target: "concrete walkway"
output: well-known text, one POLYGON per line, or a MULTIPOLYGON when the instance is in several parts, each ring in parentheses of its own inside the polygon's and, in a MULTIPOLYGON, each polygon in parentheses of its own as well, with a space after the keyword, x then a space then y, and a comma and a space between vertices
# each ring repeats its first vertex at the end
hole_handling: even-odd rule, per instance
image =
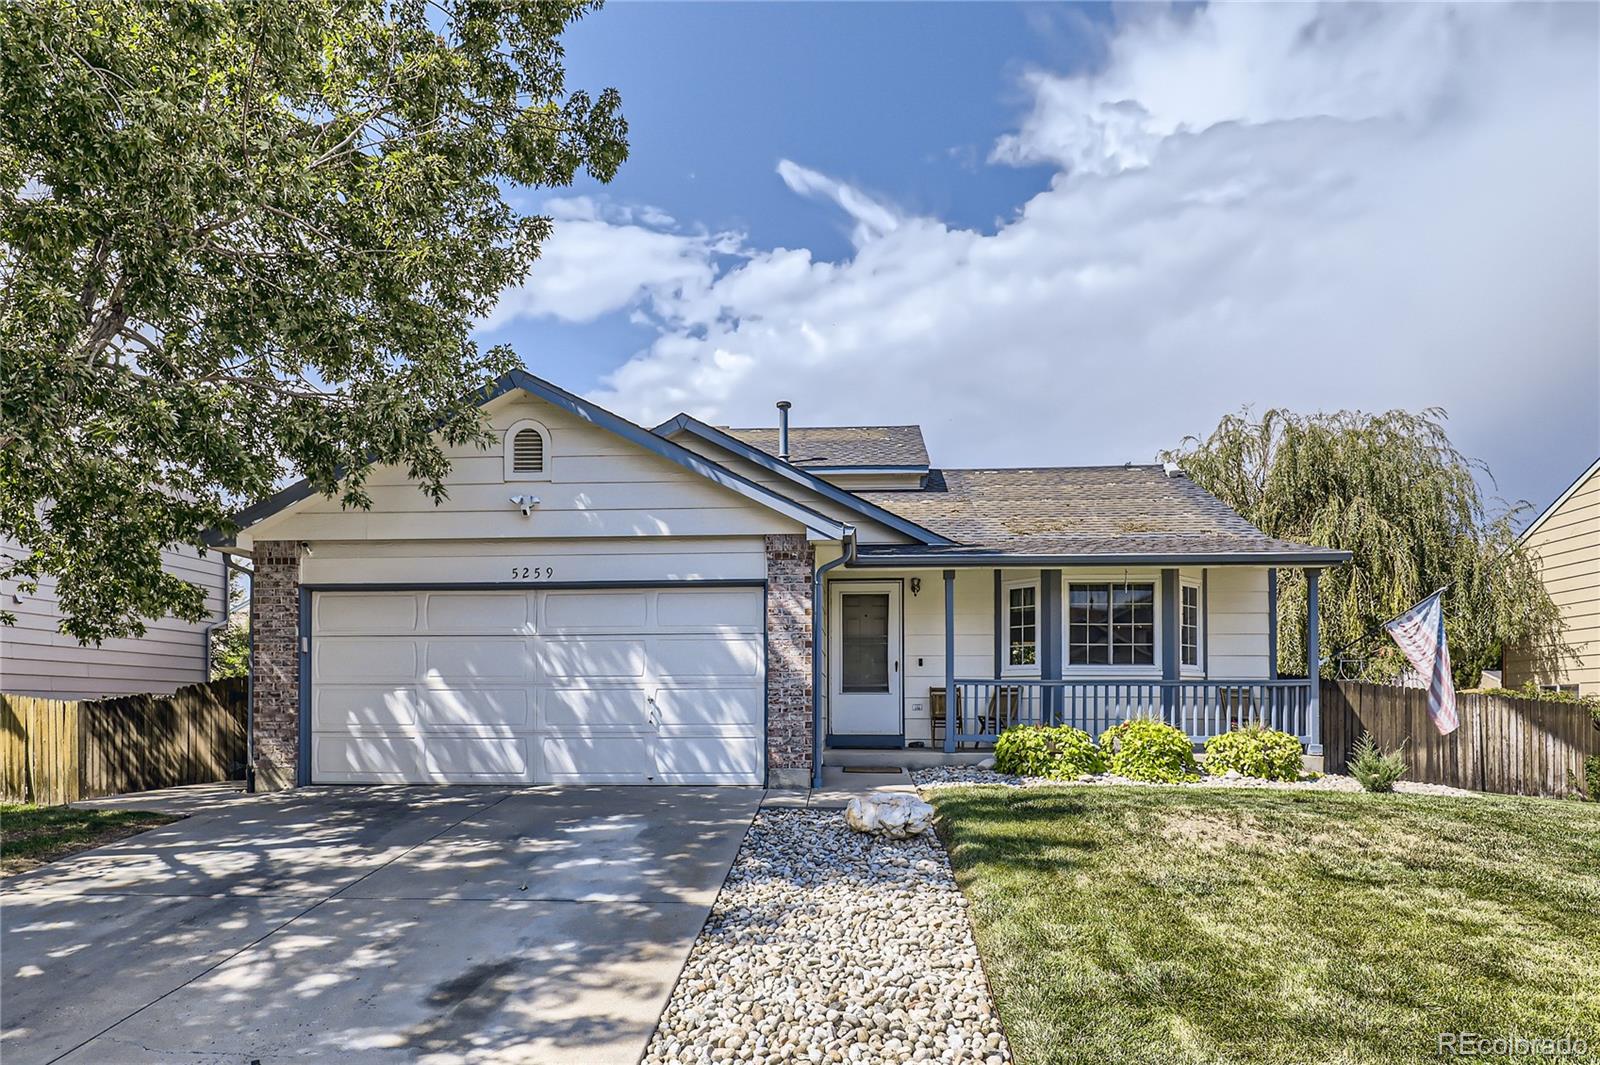
POLYGON ((636 1063, 763 795, 757 788, 415 788, 310 788, 278 795, 244 796, 225 788, 183 789, 104 803, 176 810, 186 819, 5 881, 0 916, 4 1007, 0 1054, 6 1064, 187 1062, 273 1065, 291 1061, 475 1063, 636 1063))

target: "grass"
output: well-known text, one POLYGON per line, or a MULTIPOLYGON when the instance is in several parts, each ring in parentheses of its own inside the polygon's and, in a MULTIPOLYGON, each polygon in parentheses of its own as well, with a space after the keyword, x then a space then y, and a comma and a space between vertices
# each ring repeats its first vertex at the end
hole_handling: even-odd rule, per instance
POLYGON ((65 807, 44 807, 22 804, 0 804, 0 876, 14 875, 73 853, 99 846, 178 819, 171 815, 146 811, 102 810, 65 807))
POLYGON ((970 901, 975 938, 1019 1065, 1067 1063, 1381 1063, 1440 1060, 1438 1033, 1583 1039, 1589 1053, 1553 1060, 1596 1061, 1600 1052, 1600 807, 1555 800, 1118 787, 1013 789, 976 787, 940 791, 935 800, 958 881, 970 901))

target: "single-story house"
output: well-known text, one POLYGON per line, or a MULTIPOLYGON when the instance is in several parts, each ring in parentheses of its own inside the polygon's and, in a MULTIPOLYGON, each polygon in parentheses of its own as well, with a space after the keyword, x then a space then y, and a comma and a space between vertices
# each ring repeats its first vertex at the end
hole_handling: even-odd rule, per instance
POLYGON ((482 406, 500 442, 496 450, 454 449, 448 499, 436 506, 398 468, 373 471, 370 510, 348 509, 300 484, 240 513, 229 549, 254 558, 252 755, 260 786, 353 782, 729 784, 808 785, 834 752, 920 748, 930 756, 981 746, 1016 721, 1070 721, 1096 730, 1132 714, 1161 715, 1200 739, 1246 718, 1268 720, 1320 752, 1316 686, 1275 673, 1275 572, 1289 566, 1308 571, 1314 619, 1316 574, 1348 553, 1268 538, 1176 470, 1155 466, 955 470, 933 466, 917 426, 789 427, 787 403, 775 428, 721 429, 684 414, 650 430, 520 370, 483 392, 482 406))
MULTIPOLYGON (((13 613, 17 624, 0 629, 0 693, 66 700, 89 700, 144 693, 165 695, 209 679, 210 642, 214 631, 225 624, 228 597, 226 559, 216 550, 202 554, 188 546, 163 551, 164 569, 205 589, 208 619, 195 624, 170 617, 148 620, 143 636, 111 639, 90 647, 59 631, 62 614, 53 577, 41 579, 35 591, 25 592, 15 580, 0 581, 0 609, 13 613)), ((18 557, 25 549, 14 541, 0 537, 0 556, 18 557)))
POLYGON ((1575 654, 1558 662, 1527 647, 1507 648, 1501 682, 1507 687, 1522 687, 1530 681, 1543 688, 1587 696, 1600 693, 1600 460, 1599 458, 1522 531, 1519 538, 1539 560, 1541 581, 1561 612, 1564 638, 1575 654))

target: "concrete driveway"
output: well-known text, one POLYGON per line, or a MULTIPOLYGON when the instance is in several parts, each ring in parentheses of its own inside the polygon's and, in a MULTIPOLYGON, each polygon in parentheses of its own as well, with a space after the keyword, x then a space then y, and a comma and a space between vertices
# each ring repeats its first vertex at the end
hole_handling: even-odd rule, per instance
POLYGON ((264 797, 213 793, 187 800, 186 819, 8 880, 0 904, 0 1057, 9 1065, 40 1063, 255 1062, 632 1063, 638 1060, 762 796, 757 788, 313 788, 264 797))

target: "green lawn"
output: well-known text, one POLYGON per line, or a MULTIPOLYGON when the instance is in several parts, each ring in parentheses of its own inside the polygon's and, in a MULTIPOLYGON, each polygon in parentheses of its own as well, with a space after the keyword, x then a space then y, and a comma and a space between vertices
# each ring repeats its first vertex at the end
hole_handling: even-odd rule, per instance
POLYGON ((1584 1038, 1589 1054, 1577 1058, 1491 1057, 1476 1060, 1600 1061, 1600 807, 1571 801, 1123 787, 975 788, 940 790, 935 800, 958 880, 967 896, 987 974, 1018 1063, 1438 1062, 1438 1032, 1584 1038))
POLYGON ((10 804, 0 804, 0 876, 12 875, 78 851, 98 846, 177 819, 171 815, 141 811, 116 811, 10 804))

